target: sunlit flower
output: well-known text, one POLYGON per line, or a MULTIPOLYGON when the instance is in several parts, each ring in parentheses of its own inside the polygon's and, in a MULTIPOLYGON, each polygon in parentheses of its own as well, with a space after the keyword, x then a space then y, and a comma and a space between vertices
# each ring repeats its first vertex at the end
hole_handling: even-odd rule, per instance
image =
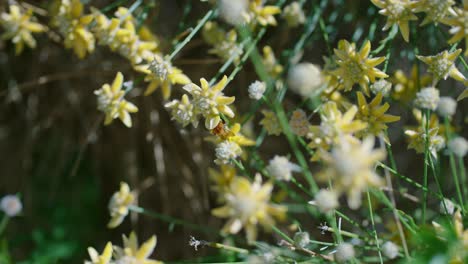
POLYGON ((193 83, 188 84, 183 87, 184 90, 191 94, 193 98, 192 101, 195 107, 195 111, 201 114, 205 119, 205 127, 210 130, 216 127, 221 121, 220 114, 223 114, 230 118, 234 118, 234 113, 228 105, 232 104, 236 98, 224 96, 223 91, 228 81, 227 76, 225 76, 217 84, 210 86, 209 84, 204 78, 200 79, 201 87, 198 86, 193 83))
POLYGON ((448 146, 449 150, 453 153, 458 157, 463 158, 468 152, 468 142, 465 138, 461 137, 455 137, 449 141, 448 146))
POLYGON ((126 182, 121 182, 120 186, 120 190, 118 192, 114 193, 109 202, 108 208, 109 208, 111 219, 108 224, 108 228, 114 228, 120 225, 123 221, 129 211, 129 206, 133 204, 135 200, 135 196, 126 182))
POLYGON ((230 0, 218 0, 217 2, 219 15, 223 20, 229 24, 236 26, 246 22, 245 15, 247 12, 249 5, 248 0, 238 0, 234 1, 230 0))
POLYGON ((234 178, 230 185, 229 190, 225 195, 226 204, 224 206, 217 208, 212 211, 213 215, 223 218, 230 218, 222 230, 226 233, 237 234, 243 227, 247 235, 247 239, 249 243, 253 243, 256 239, 257 235, 257 225, 260 224, 268 229, 274 224, 274 218, 281 219, 285 218, 286 207, 275 205, 270 203, 270 199, 273 186, 271 183, 262 184, 261 177, 258 173, 253 184, 248 179, 241 177, 234 178))
POLYGON ((249 97, 252 99, 256 100, 260 100, 265 92, 266 90, 266 84, 263 82, 257 80, 249 85, 248 89, 249 97))
POLYGON ((453 44, 458 42, 464 39, 465 41, 465 56, 468 55, 468 1, 464 0, 463 3, 463 8, 459 8, 457 7, 453 8, 456 13, 451 16, 447 17, 441 20, 440 22, 452 27, 449 31, 453 36, 448 41, 449 44, 453 44))
POLYGON ((369 103, 361 92, 357 93, 358 104, 358 108, 357 119, 367 123, 367 127, 363 134, 370 134, 378 136, 385 130, 387 129, 387 123, 391 123, 400 120, 400 117, 392 115, 386 114, 386 113, 390 106, 387 102, 382 105, 381 104, 383 97, 382 93, 378 93, 373 100, 369 103))
POLYGON ((197 115, 194 111, 194 105, 190 101, 187 95, 185 93, 180 100, 173 100, 163 106, 170 109, 171 111, 172 120, 176 120, 179 123, 184 127, 189 124, 191 124, 196 128, 199 122, 199 119, 197 115))
POLYGON ((215 163, 220 164, 229 164, 240 155, 242 154, 242 150, 240 146, 235 142, 227 140, 224 141, 219 143, 216 147, 215 152, 216 158, 215 163))
POLYGON ((164 59, 159 56, 154 56, 154 58, 149 65, 140 65, 133 67, 138 71, 146 74, 145 81, 150 83, 146 89, 145 95, 149 95, 153 93, 157 88, 161 87, 161 91, 163 95, 163 99, 168 100, 171 94, 172 85, 178 84, 185 85, 191 82, 189 78, 179 69, 173 66, 168 60, 164 59))
POLYGON ((421 25, 425 25, 432 22, 437 23, 451 16, 456 15, 455 11, 452 7, 456 4, 454 0, 419 0, 414 5, 414 12, 422 12, 427 13, 421 25))
POLYGON ((281 180, 288 181, 290 180, 292 176, 292 172, 300 172, 301 168, 297 165, 289 161, 287 157, 275 155, 273 159, 270 160, 268 165, 266 169, 271 176, 277 180, 281 180))
POLYGON ((338 45, 338 49, 334 50, 335 54, 337 57, 337 62, 338 68, 332 72, 341 81, 345 91, 350 91, 353 87, 353 85, 358 84, 367 96, 369 93, 369 84, 375 82, 377 78, 385 78, 389 76, 375 67, 385 61, 385 57, 368 58, 371 50, 371 45, 370 41, 366 41, 361 49, 357 52, 355 43, 350 43, 345 40, 341 40, 338 45))
POLYGON ((17 195, 6 195, 1 199, 0 204, 0 209, 9 217, 14 217, 20 214, 22 210, 23 206, 20 199, 19 199, 17 195))
POLYGON ((388 30, 394 25, 398 25, 398 26, 403 37, 406 42, 409 42, 409 32, 410 34, 409 25, 409 21, 417 20, 417 16, 414 14, 415 10, 414 10, 416 2, 409 0, 371 0, 373 4, 381 9, 379 13, 387 17, 387 21, 382 30, 388 30))
POLYGON ((271 25, 276 26, 277 22, 274 15, 282 13, 279 7, 271 5, 264 5, 263 0, 251 0, 249 7, 248 13, 246 14, 247 22, 255 24, 257 23, 263 26, 271 25))
POLYGON ((375 164, 385 158, 385 152, 381 149, 373 150, 374 142, 374 138, 368 137, 361 142, 357 141, 352 141, 342 140, 339 144, 334 147, 330 153, 326 152, 321 155, 326 165, 325 169, 320 172, 317 177, 324 181, 332 180, 334 189, 338 193, 346 193, 348 200, 348 204, 350 208, 355 209, 359 208, 361 204, 361 195, 367 188, 372 187, 381 186, 383 182, 382 178, 378 176, 375 170, 375 164))
POLYGON ((325 82, 325 78, 320 68, 316 65, 309 63, 300 63, 291 67, 288 72, 287 83, 289 88, 294 92, 304 97, 310 97, 316 95, 325 82))
POLYGON ((335 260, 341 263, 345 262, 354 258, 355 256, 355 251, 353 245, 349 243, 343 242, 337 246, 336 251, 334 255, 335 256, 335 260))
POLYGON ((280 75, 283 71, 283 66, 281 66, 278 62, 272 49, 270 46, 264 46, 263 51, 262 49, 263 55, 262 61, 264 65, 266 70, 272 77, 276 77, 280 75))
POLYGON ((425 131, 425 127, 421 126, 416 130, 409 129, 405 131, 405 135, 408 136, 409 143, 408 148, 413 149, 418 153, 424 153, 426 148, 426 139, 427 137, 428 148, 429 152, 435 157, 437 157, 437 152, 442 149, 445 145, 445 141, 444 137, 440 136, 438 133, 438 128, 429 128, 428 132, 425 131))
POLYGON ((460 49, 458 49, 450 53, 446 50, 436 55, 432 56, 417 56, 417 58, 423 62, 428 65, 428 71, 433 74, 436 81, 442 80, 446 80, 448 76, 452 77, 454 79, 462 82, 466 80, 464 76, 456 67, 455 61, 459 55, 463 51, 460 49))
POLYGON ((94 248, 90 247, 88 247, 88 252, 90 256, 91 261, 86 261, 83 263, 88 264, 109 264, 111 260, 113 250, 111 242, 108 242, 105 247, 102 254, 100 256, 99 253, 94 248))
POLYGON ((85 57, 87 53, 93 52, 95 47, 95 38, 88 28, 89 24, 93 21, 94 17, 93 15, 83 15, 83 5, 80 0, 57 0, 52 8, 52 25, 57 28, 64 39, 64 43, 65 47, 73 50, 77 56, 81 59, 85 57))
POLYGON ((150 259, 149 258, 157 244, 157 239, 154 235, 140 246, 139 246, 137 237, 135 232, 131 232, 129 237, 123 235, 123 247, 114 246, 114 257, 117 264, 162 264, 162 262, 150 259))
POLYGON ((384 256, 390 259, 394 259, 398 257, 399 253, 399 247, 394 243, 390 241, 386 241, 382 246, 382 252, 384 256))
POLYGON ((416 98, 414 102, 415 106, 422 109, 436 110, 438 104, 440 99, 439 94, 439 90, 433 87, 428 87, 421 89, 421 91, 416 94, 416 98))
POLYGON ((294 110, 289 121, 289 125, 293 133, 299 136, 306 136, 309 131, 310 124, 308 120, 308 118, 305 112, 301 109, 294 110))
POLYGON ((309 202, 309 204, 315 205, 321 213, 326 213, 330 212, 335 209, 339 207, 338 198, 338 194, 334 191, 333 190, 321 189, 320 191, 315 194, 314 200, 309 202))
POLYGON ((390 92, 392 87, 392 83, 384 79, 382 79, 376 82, 372 85, 370 87, 371 92, 376 95, 379 93, 381 93, 384 97, 388 95, 390 92))
POLYGON ((282 128, 276 115, 273 111, 265 110, 261 111, 264 116, 260 123, 263 127, 267 131, 268 135, 274 135, 279 136, 282 132, 282 128))
POLYGON ((11 39, 15 46, 15 52, 17 56, 23 51, 25 43, 29 48, 36 48, 36 41, 33 36, 33 33, 38 33, 46 31, 46 27, 38 23, 34 22, 32 10, 27 10, 24 14, 18 5, 14 4, 10 4, 9 7, 10 12, 8 13, 5 12, 0 14, 0 24, 6 32, 1 35, 2 39, 11 39))
POLYGON ((443 117, 450 117, 454 115, 456 111, 457 104, 456 100, 450 97, 440 97, 440 99, 437 106, 437 110, 436 108, 438 114, 443 117))
POLYGON ((298 2, 292 2, 292 3, 286 6, 283 10, 282 16, 286 21, 288 26, 291 27, 296 27, 300 25, 305 23, 306 19, 304 12, 301 6, 298 2))
POLYGON ((101 89, 94 91, 95 95, 97 96, 98 106, 99 110, 105 113, 105 125, 110 124, 114 119, 119 118, 123 122, 125 126, 130 127, 132 126, 132 121, 129 113, 134 113, 138 111, 138 108, 133 104, 125 100, 124 98, 126 91, 122 90, 123 84, 123 77, 122 73, 118 72, 112 84, 113 85, 104 84, 101 89))

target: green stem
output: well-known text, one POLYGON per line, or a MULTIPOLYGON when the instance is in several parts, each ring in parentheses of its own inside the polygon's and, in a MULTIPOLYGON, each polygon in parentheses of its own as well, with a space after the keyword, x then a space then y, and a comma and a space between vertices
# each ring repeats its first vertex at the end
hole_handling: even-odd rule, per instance
POLYGON ((8 224, 10 218, 6 215, 5 214, 1 222, 0 223, 0 236, 1 236, 6 228, 6 227, 8 224))
POLYGON ((376 229, 375 228, 375 223, 373 214, 373 210, 369 191, 367 191, 367 195, 369 210, 371 221, 372 226, 375 240, 376 246, 377 246, 380 263, 383 264, 383 262, 381 250, 379 241, 376 229))
POLYGON ((423 225, 426 221, 426 217, 427 199, 428 177, 428 165, 429 159, 428 155, 430 154, 429 151, 429 128, 430 110, 428 110, 424 112, 425 124, 425 147, 424 156, 423 181, 423 185, 425 189, 423 189, 423 195, 422 212, 421 221, 423 225))
POLYGON ((248 250, 241 248, 236 247, 223 244, 220 243, 210 242, 206 244, 208 246, 219 249, 223 249, 235 252, 242 254, 248 254, 249 252, 248 250))

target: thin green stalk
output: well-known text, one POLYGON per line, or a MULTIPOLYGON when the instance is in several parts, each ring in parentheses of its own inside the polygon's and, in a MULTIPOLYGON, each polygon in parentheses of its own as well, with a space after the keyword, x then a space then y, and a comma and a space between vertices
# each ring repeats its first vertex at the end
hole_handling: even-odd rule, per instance
POLYGON ((213 248, 222 249, 238 253, 243 254, 248 254, 249 252, 249 251, 245 249, 232 246, 219 243, 213 242, 208 242, 206 245, 213 248))
POLYGON ((180 225, 191 229, 194 230, 203 232, 207 234, 220 233, 218 230, 211 228, 192 223, 191 223, 187 221, 163 214, 148 210, 144 208, 132 205, 130 207, 129 205, 129 210, 134 212, 158 219, 171 224, 172 225, 180 225))
POLYGON ((1 236, 6 228, 6 225, 7 227, 9 221, 9 217, 6 215, 5 214, 1 222, 0 223, 0 236, 1 236))
POLYGON ((381 251, 380 244, 375 226, 375 223, 373 214, 373 210, 369 191, 367 191, 367 195, 369 210, 370 217, 374 235, 376 246, 377 246, 380 263, 383 264, 382 254, 381 251))
POLYGON ((426 221, 426 217, 427 199, 428 177, 428 167, 429 159, 428 155, 430 154, 429 151, 429 126, 430 110, 428 110, 424 112, 425 124, 425 147, 424 156, 423 181, 423 185, 425 189, 423 189, 422 213, 421 220, 423 225, 426 221))
POLYGON ((468 183, 466 174, 466 170, 463 158, 462 157, 458 157, 459 171, 460 169, 461 179, 461 183, 463 187, 463 191, 466 198, 468 195, 468 183))
POLYGON ((182 49, 187 43, 189 43, 196 34, 213 15, 215 11, 213 10, 209 10, 202 19, 186 38, 183 41, 176 45, 176 46, 173 52, 170 54, 169 59, 170 60, 172 60, 182 49))

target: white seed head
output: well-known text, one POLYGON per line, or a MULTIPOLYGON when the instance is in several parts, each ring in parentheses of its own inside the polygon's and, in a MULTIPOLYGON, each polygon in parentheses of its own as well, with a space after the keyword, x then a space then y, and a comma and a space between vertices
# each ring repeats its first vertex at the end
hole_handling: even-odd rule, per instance
POLYGON ((262 97, 266 89, 266 84, 263 82, 256 80, 258 81, 256 81, 249 85, 248 89, 249 97, 254 100, 260 100, 262 97))
POLYGON ((163 81, 167 80, 167 78, 171 71, 172 66, 170 62, 171 61, 164 60, 160 58, 155 58, 150 64, 148 68, 156 77, 163 81))
POLYGON ((308 232, 296 232, 294 236, 294 244, 299 247, 302 248, 306 247, 310 242, 310 236, 308 232))
POLYGON ((463 157, 467 154, 468 150, 468 142, 465 138, 461 137, 455 137, 448 143, 448 147, 450 151, 454 153, 457 157, 463 157))
POLYGON ((240 147, 237 143, 230 141, 224 141, 220 143, 216 146, 215 152, 216 158, 215 162, 218 164, 227 164, 231 163, 231 159, 234 159, 238 157, 242 152, 242 151, 240 147))
POLYGON ((226 22, 234 26, 239 25, 245 23, 245 14, 247 13, 248 5, 248 0, 218 0, 218 6, 219 16, 226 22))
POLYGON ((315 195, 315 199, 313 203, 314 204, 316 205, 320 212, 325 213, 327 213, 337 208, 339 204, 338 203, 338 197, 336 193, 336 192, 330 190, 322 189, 315 195))
POLYGON ((13 217, 18 215, 22 210, 22 204, 19 198, 15 195, 6 195, 1 199, 0 204, 1 210, 3 210, 5 214, 9 217, 13 217))
POLYGON ((397 256, 398 258, 399 249, 397 245, 390 241, 386 241, 382 246, 382 252, 384 256, 390 259, 395 259, 397 256))
POLYGON ((382 93, 383 96, 387 96, 390 92, 392 87, 392 84, 384 79, 381 79, 370 86, 370 90, 375 94, 382 93))
POLYGON ((320 67, 310 63, 300 63, 295 65, 289 70, 287 80, 290 89, 294 92, 304 97, 308 97, 314 94, 324 83, 324 77, 320 68, 320 67))
POLYGON ((438 90, 434 87, 429 87, 421 89, 421 91, 416 94, 416 98, 414 102, 416 106, 423 109, 427 109, 434 110, 436 109, 440 99, 439 94, 439 90, 438 90))
POLYGON ((441 201, 440 202, 439 206, 439 210, 442 214, 446 214, 453 215, 455 211, 456 207, 454 203, 450 200, 446 198, 445 198, 441 201))
POLYGON ((454 115, 456 111, 457 103, 453 98, 449 97, 441 97, 439 101, 436 109, 440 116, 445 117, 450 117, 454 115))
POLYGON ((344 262, 352 259, 355 255, 354 246, 349 243, 344 242, 340 244, 339 244, 336 249, 335 256, 336 261, 340 262, 344 262))
POLYGON ((279 180, 289 181, 290 180, 292 176, 292 172, 296 172, 300 171, 300 167, 299 166, 295 164, 290 162, 287 157, 281 156, 275 156, 274 158, 269 161, 269 165, 266 168, 270 175, 279 180))

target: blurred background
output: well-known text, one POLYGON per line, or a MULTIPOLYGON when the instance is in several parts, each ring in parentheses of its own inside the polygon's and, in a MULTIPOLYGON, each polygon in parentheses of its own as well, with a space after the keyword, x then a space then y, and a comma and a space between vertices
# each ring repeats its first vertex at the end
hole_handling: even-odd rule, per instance
MULTIPOLYGON (((160 260, 198 262, 200 257, 209 256, 216 261, 216 251, 207 249, 196 251, 188 245, 189 235, 212 241, 219 239, 215 234, 204 233, 187 227, 140 215, 132 215, 118 228, 110 230, 105 227, 109 218, 107 203, 122 181, 139 190, 138 205, 149 210, 204 226, 220 228, 223 222, 210 216, 210 210, 217 206, 215 198, 209 190, 208 167, 214 167, 214 147, 203 139, 209 134, 204 129, 182 128, 177 124, 172 122, 159 92, 147 97, 141 96, 147 84, 138 82, 127 98, 139 107, 139 112, 132 116, 134 126, 128 130, 119 121, 107 126, 102 125, 103 116, 96 108, 96 99, 93 91, 112 81, 117 71, 121 71, 127 80, 138 80, 142 76, 133 71, 128 61, 104 47, 98 46, 92 54, 81 61, 69 50, 43 34, 37 36, 38 46, 33 50, 27 49, 19 56, 15 56, 13 44, 0 39, 0 194, 19 193, 24 205, 23 215, 11 221, 4 235, 13 258, 19 263, 80 263, 87 256, 86 247, 91 246, 102 249, 106 241, 121 243, 121 234, 135 230, 142 242, 155 233, 159 240, 153 257, 160 260)), ((330 0, 326 1, 310 0, 305 3, 306 15, 312 15, 321 2, 326 4, 323 14, 324 27, 314 26, 312 34, 307 40, 302 59, 323 66, 323 56, 329 56, 339 39, 353 40, 359 46, 369 37, 374 48, 388 35, 380 30, 385 21, 369 1, 330 0), (329 34, 329 43, 324 42, 323 29, 329 34)), ((160 39, 164 53, 169 54, 173 48, 173 40, 182 38, 213 5, 196 0, 145 0, 135 12, 135 16, 146 14, 145 22, 160 39)), ((414 42, 422 55, 431 55, 447 48, 444 25, 442 31, 433 25, 418 28, 413 22, 411 36, 418 39, 411 44, 404 43, 399 35, 393 40, 389 68, 390 76, 397 68, 409 75, 414 59, 414 42)), ((413 173, 422 171, 423 157, 406 148, 402 125, 417 125, 408 105, 391 104, 390 113, 402 116, 400 123, 390 125, 390 136, 399 171, 420 181, 422 176, 413 173)), ((209 79, 216 74, 223 62, 207 52, 211 47, 203 42, 201 35, 197 35, 178 55, 172 62, 196 83, 201 76, 209 79)), ((301 27, 290 29, 279 19, 279 26, 270 28, 258 46, 271 45, 281 63, 288 61, 285 51, 292 48, 307 28, 301 27)), ((256 77, 252 65, 248 63, 224 92, 229 95, 235 95, 237 112, 241 114, 247 112, 251 103, 247 96, 247 87, 256 77)), ((275 154, 289 153, 287 142, 280 137, 270 136, 258 151, 265 162, 275 154)), ((322 219, 311 219, 302 213, 294 216, 316 236, 322 236, 317 228, 322 219)), ((87 13, 91 5, 100 9, 116 2, 129 8, 133 0, 113 1, 85 1, 87 13)), ((443 95, 458 95, 464 87, 447 80, 440 89, 443 95)), ((466 103, 460 105, 454 120, 454 124, 466 124, 466 103)), ((302 99, 289 93, 285 103, 286 109, 293 109, 302 99)), ((46 9, 50 1, 30 0, 25 2, 46 9)), ((451 176, 442 179, 445 192, 451 193, 451 176)), ((395 180, 402 191, 418 196, 410 187, 395 180)), ((416 205, 398 196, 401 206, 410 208, 416 205)), ((260 114, 252 122, 253 135, 257 134, 260 114)), ((175 86, 172 98, 180 98, 181 86, 175 86)), ((0 0, 0 11, 5 11, 8 0, 0 0)), ((49 23, 46 17, 36 16, 43 23, 49 23)), ((111 16, 116 10, 115 6, 105 13, 111 16)), ((443 162, 440 169, 445 172, 447 165, 443 162)), ((455 128, 463 134, 463 126, 455 128)), ((4 250, 7 244, 0 245, 4 250)))

